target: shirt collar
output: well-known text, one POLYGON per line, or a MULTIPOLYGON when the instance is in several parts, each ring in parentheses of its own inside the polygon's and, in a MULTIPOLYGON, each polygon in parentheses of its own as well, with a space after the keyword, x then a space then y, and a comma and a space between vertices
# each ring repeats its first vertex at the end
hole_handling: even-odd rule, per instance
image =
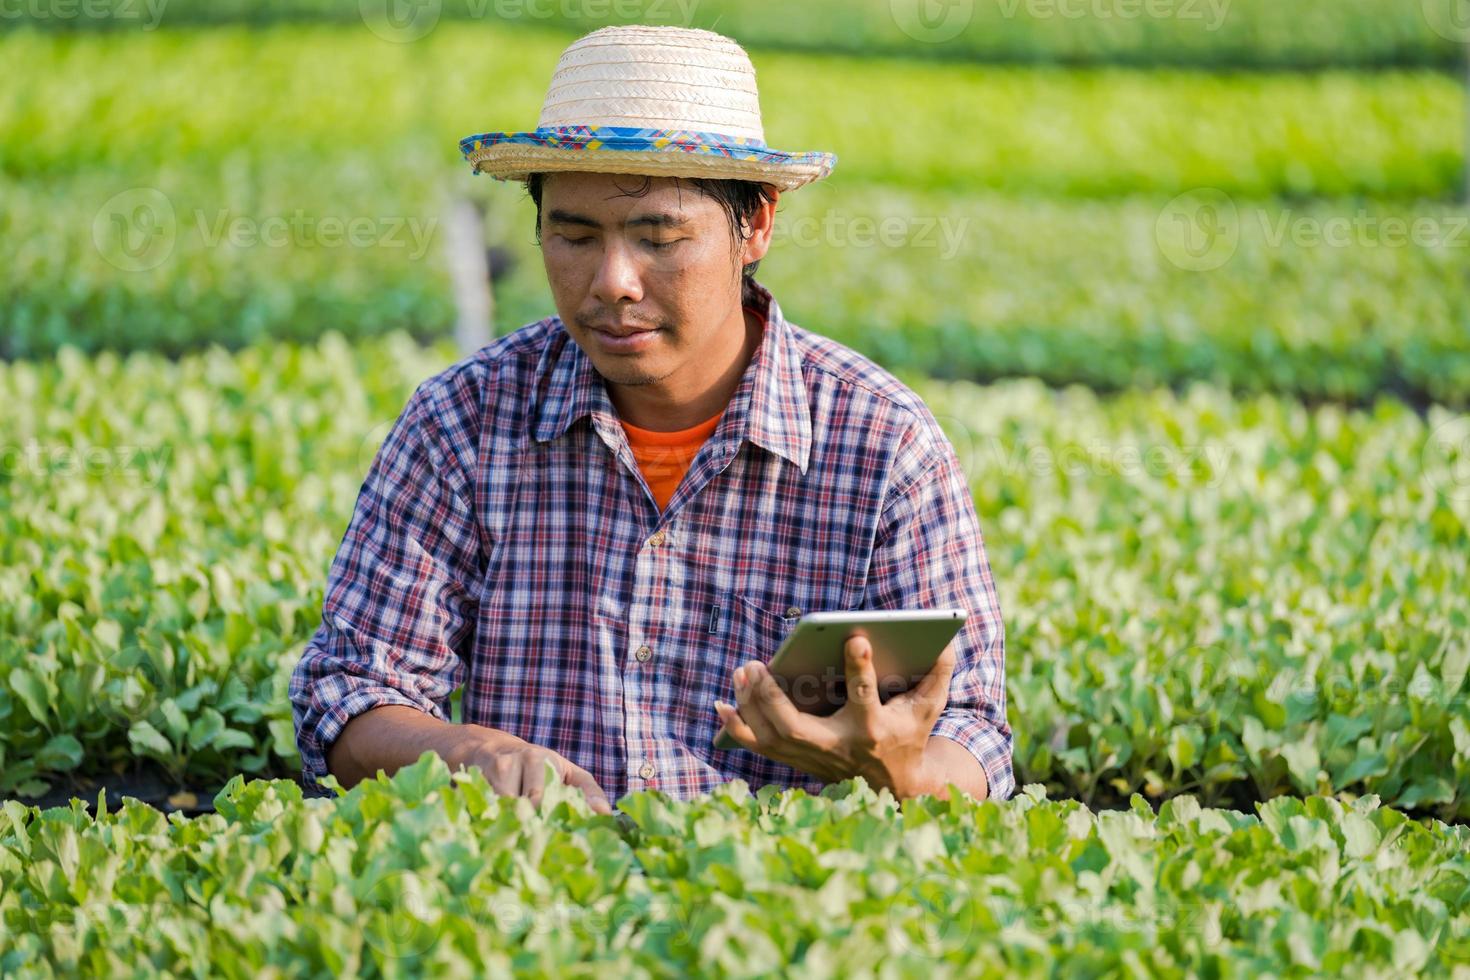
MULTIPOLYGON (((812 433, 807 391, 790 325, 769 290, 753 279, 745 280, 742 303, 761 311, 766 317, 765 332, 711 439, 727 444, 731 452, 745 439, 793 463, 805 474, 810 456, 812 433)), ((554 325, 537 370, 539 397, 532 434, 539 443, 560 437, 575 421, 585 416, 604 417, 607 424, 616 425, 618 417, 602 379, 588 357, 566 331, 559 318, 554 318, 554 325)))

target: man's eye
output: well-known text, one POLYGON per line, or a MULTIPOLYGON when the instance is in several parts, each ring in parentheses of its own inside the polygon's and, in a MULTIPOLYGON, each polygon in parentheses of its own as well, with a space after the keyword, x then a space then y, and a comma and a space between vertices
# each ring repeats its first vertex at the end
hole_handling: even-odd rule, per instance
POLYGON ((680 239, 677 239, 664 242, 658 242, 651 240, 644 240, 644 244, 656 250, 661 251, 670 249, 680 241, 680 239))
POLYGON ((592 237, 588 236, 577 238, 571 238, 566 236, 562 236, 567 243, 574 246, 580 246, 588 244, 592 242, 592 237))

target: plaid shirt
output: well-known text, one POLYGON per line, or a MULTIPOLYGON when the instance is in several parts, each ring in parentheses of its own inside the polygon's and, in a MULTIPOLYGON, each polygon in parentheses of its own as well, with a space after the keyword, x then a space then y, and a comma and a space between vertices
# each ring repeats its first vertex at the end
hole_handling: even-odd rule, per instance
POLYGON ((321 624, 292 675, 289 688, 307 787, 326 771, 325 752, 353 716, 381 705, 403 704, 448 721, 449 696, 463 683, 462 721, 500 729, 559 753, 589 771, 612 799, 641 788, 687 797, 734 778, 821 791, 821 780, 744 749, 714 749, 716 697, 734 703, 732 670, 750 658, 768 662, 803 611, 960 606, 972 613, 955 644, 957 660, 948 703, 931 734, 957 741, 980 761, 995 800, 1013 793, 1012 736, 1006 719, 1003 623, 971 495, 952 446, 920 397, 868 358, 785 320, 768 289, 751 281, 744 302, 766 320, 765 333, 720 422, 662 513, 647 488, 600 376, 555 315, 512 332, 418 386, 372 463, 329 575, 321 624))

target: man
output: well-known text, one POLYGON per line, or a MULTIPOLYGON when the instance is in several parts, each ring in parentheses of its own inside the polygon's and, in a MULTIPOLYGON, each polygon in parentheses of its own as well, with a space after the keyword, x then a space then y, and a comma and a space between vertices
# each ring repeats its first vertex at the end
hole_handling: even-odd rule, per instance
POLYGON ((537 233, 558 315, 520 328, 419 386, 376 456, 330 574, 321 623, 291 679, 291 699, 308 783, 331 771, 345 786, 437 751, 452 768, 478 765, 498 792, 540 798, 547 761, 602 813, 624 792, 649 788, 687 797, 734 778, 808 789, 857 775, 902 797, 958 789, 1003 800, 1013 791, 1001 615, 967 483, 951 446, 920 397, 863 356, 787 321, 775 300, 751 275, 770 246, 778 196, 828 174, 832 154, 780 152, 765 146, 752 66, 734 41, 703 30, 634 27, 596 30, 562 54, 536 132, 478 134, 460 142, 475 171, 525 182, 537 208, 537 233), (971 617, 930 674, 912 690, 880 704, 867 640, 846 643, 847 705, 828 718, 799 713, 763 666, 803 612, 823 610, 964 607, 971 617), (448 697, 463 683, 463 724, 449 722, 448 697), (722 751, 711 744, 723 724, 741 747, 722 751))

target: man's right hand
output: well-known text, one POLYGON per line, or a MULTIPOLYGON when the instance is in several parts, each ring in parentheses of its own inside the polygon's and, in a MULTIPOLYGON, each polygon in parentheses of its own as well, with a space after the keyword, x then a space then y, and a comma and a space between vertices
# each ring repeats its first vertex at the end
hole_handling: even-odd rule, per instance
POLYGON ((613 811, 607 796, 589 772, 554 751, 497 731, 494 738, 472 737, 455 755, 456 764, 479 767, 497 794, 526 797, 538 805, 544 792, 546 775, 544 764, 549 761, 564 783, 584 791, 593 812, 610 815, 613 811))
POLYGON ((454 724, 429 716, 415 707, 393 704, 370 709, 351 719, 327 752, 328 768, 346 789, 382 770, 390 774, 418 760, 425 750, 434 750, 452 770, 472 766, 480 769, 497 794, 528 797, 539 805, 545 786, 544 764, 550 761, 564 783, 583 790, 594 813, 611 814, 613 810, 605 793, 588 772, 552 750, 531 743, 502 730, 471 724, 454 724))

